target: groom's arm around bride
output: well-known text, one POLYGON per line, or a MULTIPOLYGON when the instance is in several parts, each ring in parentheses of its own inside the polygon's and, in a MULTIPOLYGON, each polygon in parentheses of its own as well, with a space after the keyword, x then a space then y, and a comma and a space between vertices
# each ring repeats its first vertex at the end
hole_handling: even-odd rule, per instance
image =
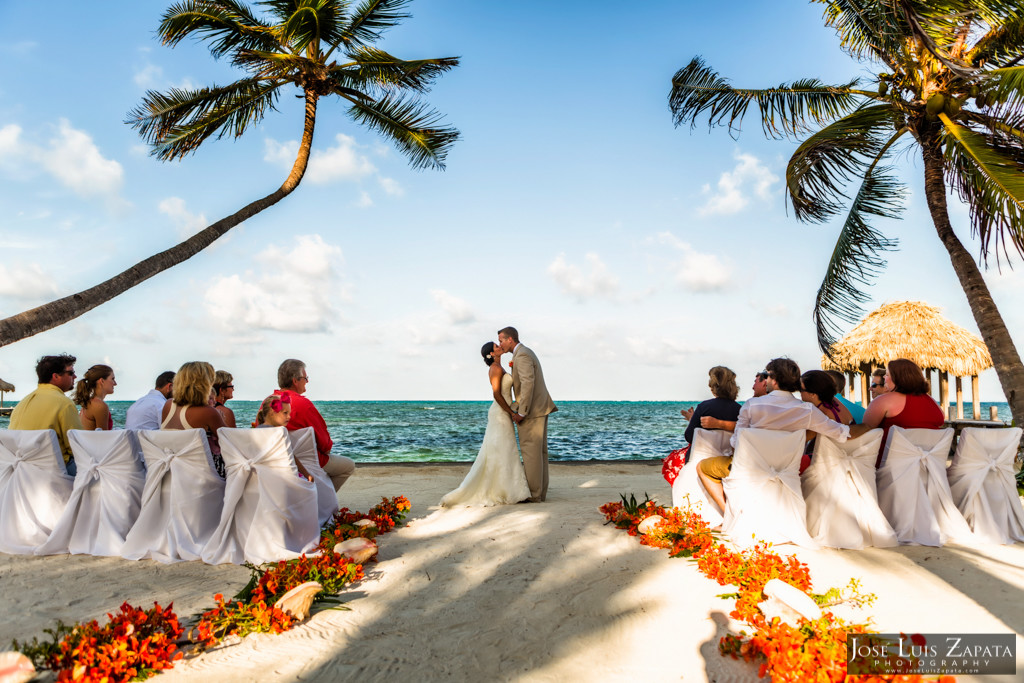
POLYGON ((519 343, 518 331, 510 326, 498 331, 499 345, 504 352, 512 352, 512 379, 515 400, 511 406, 515 414, 513 418, 518 426, 520 447, 527 480, 531 494, 530 500, 534 502, 545 501, 548 482, 547 417, 557 409, 548 392, 540 363, 533 351, 519 343))

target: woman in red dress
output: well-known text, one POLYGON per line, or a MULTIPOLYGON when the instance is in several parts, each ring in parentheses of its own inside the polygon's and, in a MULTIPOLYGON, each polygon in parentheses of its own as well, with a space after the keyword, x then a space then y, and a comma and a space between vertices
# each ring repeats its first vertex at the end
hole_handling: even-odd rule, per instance
POLYGON ((881 427, 884 431, 882 442, 876 462, 876 468, 880 466, 885 445, 890 427, 941 429, 945 421, 943 411, 929 394, 929 385, 920 367, 909 359, 896 359, 888 363, 884 381, 887 392, 876 397, 869 405, 864 417, 864 424, 870 427, 881 427))

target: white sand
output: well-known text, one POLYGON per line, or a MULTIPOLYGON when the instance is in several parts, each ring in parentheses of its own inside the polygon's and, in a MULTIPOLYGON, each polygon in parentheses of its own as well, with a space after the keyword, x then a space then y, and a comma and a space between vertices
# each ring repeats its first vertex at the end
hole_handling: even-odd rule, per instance
MULTIPOLYGON (((384 496, 407 495, 414 507, 407 526, 381 537, 380 563, 367 565, 367 579, 342 594, 352 611, 323 610, 293 631, 279 636, 254 636, 181 663, 163 677, 175 681, 418 680, 612 681, 638 677, 653 681, 756 681, 756 666, 726 659, 717 654, 717 641, 726 630, 732 601, 714 597, 727 590, 700 575, 694 564, 639 545, 638 540, 604 523, 596 507, 627 491, 667 500, 671 497, 656 464, 551 465, 552 486, 547 503, 487 508, 438 509, 435 502, 463 478, 468 466, 364 466, 342 490, 343 505, 364 511, 384 496)), ((872 616, 879 631, 1018 633, 1018 670, 1024 667, 1024 545, 1012 546, 876 549, 861 551, 807 551, 780 546, 780 553, 796 552, 810 566, 816 592, 844 584, 855 575, 880 600, 865 612, 849 614, 863 620, 872 616)), ((38 558, 0 555, 3 619, 0 625, 0 642, 38 634, 55 620, 98 618, 125 600, 138 604, 173 601, 180 616, 211 605, 214 592, 230 595, 249 579, 245 568, 184 563, 173 565, 76 556, 38 558)), ((1013 677, 958 677, 962 681, 1007 681, 1013 677)))

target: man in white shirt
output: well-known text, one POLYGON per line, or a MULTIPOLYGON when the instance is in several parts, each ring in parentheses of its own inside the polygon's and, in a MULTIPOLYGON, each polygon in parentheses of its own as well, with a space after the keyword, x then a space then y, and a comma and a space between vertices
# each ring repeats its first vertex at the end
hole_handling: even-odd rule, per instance
POLYGON ((172 394, 173 381, 175 373, 171 371, 165 371, 158 376, 155 383, 155 388, 128 407, 125 425, 125 429, 138 430, 156 430, 160 428, 161 412, 163 407, 172 394))
MULTIPOLYGON (((748 400, 742 405, 736 424, 736 430, 748 427, 784 431, 812 431, 842 441, 859 436, 870 429, 864 425, 843 425, 828 418, 811 403, 801 401, 794 393, 801 390, 801 374, 799 366, 791 359, 778 358, 770 361, 766 366, 768 394, 748 400)), ((725 499, 722 481, 728 474, 731 467, 732 456, 724 456, 705 459, 698 464, 697 473, 706 490, 722 511, 725 507, 725 499)), ((735 449, 739 438, 734 432, 730 443, 735 449)))

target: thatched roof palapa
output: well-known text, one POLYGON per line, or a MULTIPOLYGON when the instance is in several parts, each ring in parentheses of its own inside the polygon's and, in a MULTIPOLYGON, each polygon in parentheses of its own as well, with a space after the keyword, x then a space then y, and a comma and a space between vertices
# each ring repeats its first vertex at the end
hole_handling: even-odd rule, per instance
POLYGON ((11 392, 15 391, 15 386, 1 379, 0 380, 0 391, 7 392, 11 392))
POLYGON ((921 302, 903 301, 884 304, 866 317, 849 333, 832 347, 833 360, 823 354, 822 368, 850 372, 860 372, 862 364, 884 366, 890 359, 905 358, 912 360, 923 369, 932 368, 960 377, 977 375, 993 365, 988 349, 980 338, 944 318, 938 308, 921 302))

